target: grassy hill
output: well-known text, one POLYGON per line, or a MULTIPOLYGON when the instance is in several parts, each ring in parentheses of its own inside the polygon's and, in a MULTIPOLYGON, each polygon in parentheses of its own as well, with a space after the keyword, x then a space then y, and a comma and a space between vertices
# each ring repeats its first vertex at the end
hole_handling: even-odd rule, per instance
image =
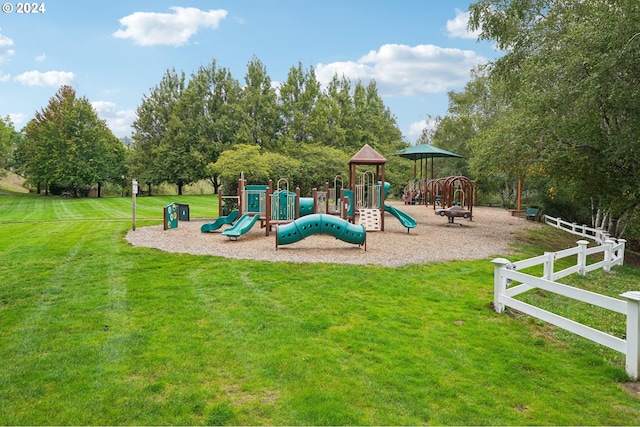
POLYGON ((30 191, 24 187, 24 179, 16 174, 12 172, 8 171, 5 176, 0 178, 0 193, 27 193, 30 191))

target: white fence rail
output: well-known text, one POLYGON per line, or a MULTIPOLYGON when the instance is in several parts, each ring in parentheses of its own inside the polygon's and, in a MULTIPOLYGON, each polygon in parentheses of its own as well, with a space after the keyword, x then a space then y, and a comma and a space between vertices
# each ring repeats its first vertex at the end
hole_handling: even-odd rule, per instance
POLYGON ((547 224, 579 236, 592 239, 601 244, 605 242, 609 238, 609 234, 603 230, 590 227, 583 225, 579 225, 575 223, 570 223, 559 218, 552 217, 548 215, 544 215, 544 222, 547 224))
POLYGON ((548 252, 541 256, 512 263, 508 259, 498 258, 493 260, 494 268, 494 310, 499 313, 503 312, 507 306, 562 328, 626 355, 626 373, 636 380, 640 373, 640 292, 632 291, 621 294, 622 299, 609 297, 556 282, 560 278, 576 273, 583 275, 590 271, 602 268, 608 271, 613 265, 623 265, 626 241, 622 239, 616 241, 609 239, 597 247, 588 248, 588 242, 584 240, 577 241, 577 247, 555 252, 548 252), (541 289, 612 311, 626 315, 626 340, 611 335, 515 299, 516 296, 535 288, 541 289), (576 264, 559 271, 554 271, 556 260, 576 256, 576 264), (540 265, 544 268, 542 277, 538 277, 518 271, 540 265), (588 255, 602 254, 602 261, 587 263, 588 255))

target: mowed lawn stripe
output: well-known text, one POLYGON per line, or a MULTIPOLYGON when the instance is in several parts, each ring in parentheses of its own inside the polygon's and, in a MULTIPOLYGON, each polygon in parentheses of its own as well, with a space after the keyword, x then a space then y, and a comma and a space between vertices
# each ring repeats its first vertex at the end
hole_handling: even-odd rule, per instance
MULTIPOLYGON (((0 369, 0 424, 33 424, 267 424, 271 425, 438 424, 444 425, 631 424, 640 417, 640 401, 624 390, 624 360, 620 355, 580 339, 559 339, 555 329, 533 319, 494 314, 489 305, 493 297, 493 266, 489 260, 426 264, 395 268, 350 265, 274 263, 177 254, 129 246, 124 237, 131 224, 125 222, 80 220, 42 223, 10 223, 0 228, 0 326, 0 356, 5 362, 0 369)), ((624 268, 606 280, 637 284, 637 272, 624 268)), ((209 197, 188 200, 197 211, 210 202, 209 197)), ((152 211, 167 200, 150 198, 146 206, 152 211)), ((88 214, 99 210, 99 203, 90 208, 69 204, 88 214)))

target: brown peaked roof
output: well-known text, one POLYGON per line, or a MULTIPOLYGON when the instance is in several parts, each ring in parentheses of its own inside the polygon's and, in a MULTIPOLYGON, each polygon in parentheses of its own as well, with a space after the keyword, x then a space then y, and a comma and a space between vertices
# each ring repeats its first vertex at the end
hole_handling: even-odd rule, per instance
POLYGON ((366 144, 350 159, 349 164, 374 164, 378 165, 387 163, 387 159, 381 155, 367 144, 366 144))

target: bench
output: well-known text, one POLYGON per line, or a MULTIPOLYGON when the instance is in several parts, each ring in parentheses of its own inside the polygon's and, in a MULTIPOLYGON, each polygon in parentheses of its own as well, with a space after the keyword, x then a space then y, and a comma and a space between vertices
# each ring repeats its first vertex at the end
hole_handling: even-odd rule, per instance
POLYGON ((526 219, 530 219, 534 221, 538 221, 539 217, 540 209, 536 208, 527 208, 525 212, 525 217, 526 219))

